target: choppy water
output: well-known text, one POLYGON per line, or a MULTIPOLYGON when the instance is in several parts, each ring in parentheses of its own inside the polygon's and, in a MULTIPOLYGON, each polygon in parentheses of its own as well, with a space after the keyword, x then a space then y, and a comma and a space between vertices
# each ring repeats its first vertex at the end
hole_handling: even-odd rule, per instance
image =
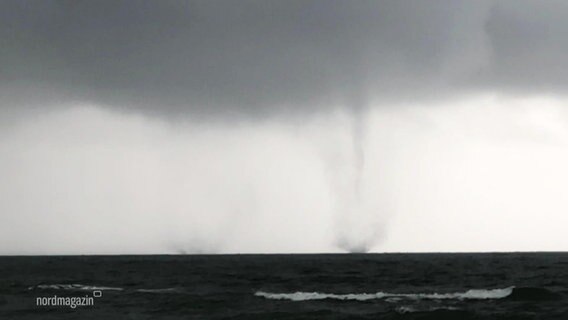
POLYGON ((371 254, 349 255, 225 255, 169 256, 77 256, 55 257, 0 257, 0 319, 568 319, 568 253, 510 253, 506 254, 371 254), (94 297, 91 305, 71 307, 67 305, 37 305, 38 298, 94 297))

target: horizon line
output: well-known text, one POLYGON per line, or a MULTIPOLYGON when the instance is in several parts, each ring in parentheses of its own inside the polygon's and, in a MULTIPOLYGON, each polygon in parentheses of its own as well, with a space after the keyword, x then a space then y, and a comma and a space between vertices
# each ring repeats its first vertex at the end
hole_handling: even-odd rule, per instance
POLYGON ((122 256, 241 256, 246 255, 250 256, 255 255, 394 255, 407 254, 411 255, 434 254, 505 254, 528 253, 568 253, 568 251, 551 251, 543 250, 541 251, 441 251, 437 252, 433 251, 429 252, 428 251, 388 252, 369 252, 365 253, 361 252, 334 252, 296 253, 292 252, 288 253, 157 253, 135 254, 128 253, 120 254, 38 254, 0 254, 0 258, 5 257, 83 257, 87 256, 90 257, 103 256, 107 257, 122 256))

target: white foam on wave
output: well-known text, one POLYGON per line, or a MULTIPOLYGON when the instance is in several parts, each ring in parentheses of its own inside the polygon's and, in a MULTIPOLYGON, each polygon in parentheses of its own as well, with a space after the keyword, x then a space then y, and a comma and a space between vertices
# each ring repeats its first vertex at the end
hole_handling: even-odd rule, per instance
POLYGON ((402 314, 409 313, 413 313, 417 311, 417 309, 415 307, 411 306, 401 306, 396 309, 397 312, 402 314))
POLYGON ((374 299, 379 299, 384 298, 384 294, 380 292, 375 294, 364 293, 358 294, 334 294, 314 292, 306 292, 284 293, 272 293, 260 291, 255 293, 255 296, 263 297, 268 299, 297 301, 314 300, 334 299, 339 300, 355 300, 362 301, 374 299))
POLYGON ((46 289, 67 290, 90 291, 98 290, 117 291, 121 291, 124 289, 117 287, 95 286, 86 285, 78 284, 42 284, 35 286, 29 287, 28 290, 37 289, 46 289))
POLYGON ((501 299, 510 295, 515 287, 508 287, 500 289, 472 289, 464 292, 442 293, 391 293, 387 292, 367 293, 333 294, 335 293, 304 292, 284 293, 273 293, 261 291, 256 292, 255 296, 263 297, 267 299, 299 301, 332 299, 339 300, 350 300, 363 301, 375 299, 396 298, 419 300, 423 299, 442 300, 450 299, 459 300, 473 300, 496 299, 501 299))
MULTIPOLYGON (((27 289, 30 290, 38 289, 47 290, 60 290, 83 291, 94 291, 98 290, 105 291, 124 291, 124 288, 116 287, 100 286, 77 284, 39 284, 41 285, 32 286, 27 289)), ((174 293, 181 292, 181 288, 159 288, 151 289, 141 288, 134 291, 145 293, 174 293)))
POLYGON ((460 310, 459 308, 450 306, 442 307, 432 307, 422 308, 415 306, 401 306, 396 309, 397 313, 403 314, 421 312, 428 312, 442 310, 452 311, 456 311, 460 310))

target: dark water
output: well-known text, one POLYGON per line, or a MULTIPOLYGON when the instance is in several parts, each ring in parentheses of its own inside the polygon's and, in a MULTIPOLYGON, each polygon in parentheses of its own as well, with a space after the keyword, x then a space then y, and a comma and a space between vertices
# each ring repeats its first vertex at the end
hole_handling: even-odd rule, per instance
POLYGON ((118 256, 12 257, 0 257, 0 319, 568 319, 568 253, 511 253, 507 254, 398 254, 318 255, 118 256), (71 307, 67 305, 36 305, 39 299, 55 297, 91 297, 92 305, 71 307))

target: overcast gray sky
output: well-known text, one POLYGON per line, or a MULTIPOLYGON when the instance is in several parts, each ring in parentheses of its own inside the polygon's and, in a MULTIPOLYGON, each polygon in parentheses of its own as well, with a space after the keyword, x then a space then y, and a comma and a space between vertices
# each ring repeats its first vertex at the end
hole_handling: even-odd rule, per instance
POLYGON ((339 250, 426 251, 567 250, 568 242, 559 226, 566 225, 568 116, 566 95, 568 79, 568 5, 563 1, 124 1, 5 1, 0 1, 0 215, 0 253, 311 252, 334 252, 339 250))

